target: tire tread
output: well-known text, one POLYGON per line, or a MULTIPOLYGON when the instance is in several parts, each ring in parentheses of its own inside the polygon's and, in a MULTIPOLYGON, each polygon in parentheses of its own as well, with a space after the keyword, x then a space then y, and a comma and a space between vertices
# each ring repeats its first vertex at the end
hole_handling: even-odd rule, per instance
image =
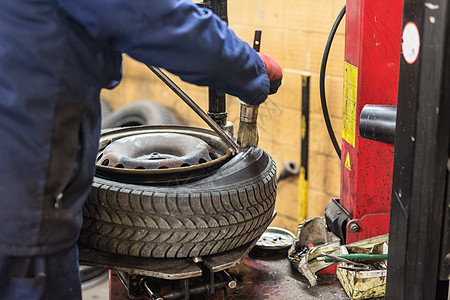
POLYGON ((120 254, 144 257, 167 258, 203 256, 233 249, 250 242, 260 236, 272 220, 276 194, 276 172, 274 163, 271 159, 264 173, 259 177, 245 184, 237 183, 219 191, 210 189, 201 191, 195 190, 189 193, 184 190, 167 192, 162 189, 153 192, 105 184, 94 181, 90 195, 83 209, 84 221, 80 242, 102 250, 120 254))

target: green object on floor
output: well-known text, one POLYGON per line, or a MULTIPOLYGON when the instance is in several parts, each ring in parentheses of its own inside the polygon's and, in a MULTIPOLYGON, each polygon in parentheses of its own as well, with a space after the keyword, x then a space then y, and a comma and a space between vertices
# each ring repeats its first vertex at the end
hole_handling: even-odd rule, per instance
POLYGON ((339 258, 348 260, 353 262, 364 263, 370 263, 379 261, 387 259, 387 254, 367 254, 355 253, 353 254, 345 254, 327 255, 322 257, 321 260, 325 261, 326 262, 340 262, 339 258))

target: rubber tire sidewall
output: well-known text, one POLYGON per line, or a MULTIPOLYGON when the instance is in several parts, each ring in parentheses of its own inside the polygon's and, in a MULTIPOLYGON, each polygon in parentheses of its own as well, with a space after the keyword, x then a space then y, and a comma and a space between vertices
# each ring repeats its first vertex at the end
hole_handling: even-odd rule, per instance
POLYGON ((165 107, 155 102, 148 100, 140 100, 125 106, 107 115, 102 121, 102 129, 127 126, 127 124, 132 123, 136 125, 176 125, 180 123, 173 113, 171 112, 165 107))
POLYGON ((121 183, 95 177, 91 193, 84 207, 84 223, 80 238, 80 242, 97 249, 109 252, 140 257, 174 258, 203 256, 231 250, 259 238, 273 218, 276 193, 276 167, 272 158, 260 148, 255 148, 246 153, 238 155, 213 174, 196 182, 173 186, 146 186, 121 183))

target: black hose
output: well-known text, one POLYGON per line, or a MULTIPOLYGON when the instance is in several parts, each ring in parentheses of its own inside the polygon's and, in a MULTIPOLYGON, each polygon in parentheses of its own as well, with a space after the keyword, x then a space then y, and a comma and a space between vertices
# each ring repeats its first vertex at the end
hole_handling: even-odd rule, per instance
POLYGON ((345 4, 340 12, 333 25, 329 35, 327 41, 322 59, 321 67, 320 72, 320 95, 322 107, 322 110, 328 132, 333 145, 339 158, 341 158, 341 150, 336 138, 331 122, 327 106, 327 102, 325 92, 325 79, 326 67, 331 46, 333 40, 338 27, 346 11, 346 6, 345 4))

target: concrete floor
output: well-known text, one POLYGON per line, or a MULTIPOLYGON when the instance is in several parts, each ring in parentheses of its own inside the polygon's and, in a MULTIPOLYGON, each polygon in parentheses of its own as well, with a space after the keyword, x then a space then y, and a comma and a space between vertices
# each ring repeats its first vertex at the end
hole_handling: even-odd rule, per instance
POLYGON ((101 278, 100 276, 96 282, 90 282, 87 284, 83 284, 82 289, 82 294, 83 300, 109 300, 109 285, 108 272, 106 272, 101 278))

